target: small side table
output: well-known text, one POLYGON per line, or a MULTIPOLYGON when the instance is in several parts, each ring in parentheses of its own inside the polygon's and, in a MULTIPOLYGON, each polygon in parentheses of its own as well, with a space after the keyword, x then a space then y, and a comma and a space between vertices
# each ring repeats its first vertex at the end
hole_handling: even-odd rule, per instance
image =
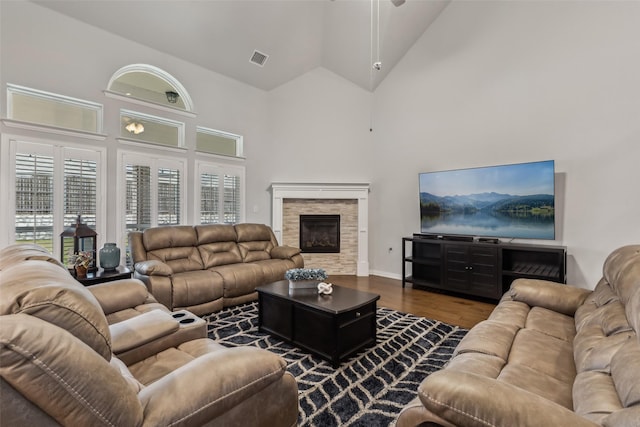
POLYGON ((124 266, 120 266, 113 270, 106 271, 100 268, 100 269, 94 272, 88 272, 85 278, 76 278, 77 281, 81 283, 85 286, 90 286, 102 283, 123 279, 131 278, 132 274, 131 270, 124 266))

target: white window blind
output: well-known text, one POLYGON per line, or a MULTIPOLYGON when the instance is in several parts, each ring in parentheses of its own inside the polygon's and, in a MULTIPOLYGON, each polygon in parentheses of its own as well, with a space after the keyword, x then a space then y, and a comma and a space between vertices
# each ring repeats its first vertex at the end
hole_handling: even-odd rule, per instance
POLYGON ((181 209, 180 211, 181 204, 180 200, 181 196, 180 187, 180 171, 176 169, 164 168, 159 168, 158 173, 158 225, 174 225, 180 223, 181 209))
POLYGON ((219 206, 219 179, 218 175, 204 172, 200 176, 200 223, 203 224, 220 223, 219 206))
POLYGON ((75 220, 77 215, 81 215, 84 223, 94 228, 96 224, 97 177, 97 163, 90 160, 68 158, 64 160, 64 224, 72 224, 75 220))
POLYGON ((197 217, 201 224, 221 223, 234 224, 244 221, 244 167, 240 167, 201 162, 196 162, 198 173, 198 182, 196 187, 200 193, 195 195, 199 202, 196 206, 197 217))
POLYGON ((151 170, 150 166, 140 165, 126 164, 126 196, 125 221, 126 231, 141 231, 147 228, 151 227, 151 170))
POLYGON ((13 194, 8 198, 15 201, 10 209, 9 218, 14 214, 13 231, 13 242, 34 243, 42 246, 57 256, 66 255, 67 251, 63 248, 63 254, 60 254, 59 235, 67 227, 75 222, 77 215, 81 215, 83 222, 100 234, 104 229, 104 225, 100 222, 104 215, 104 206, 100 205, 100 167, 101 151, 50 144, 18 141, 11 141, 11 155, 15 160, 13 173, 13 194))
POLYGON ((123 247, 127 248, 127 265, 131 263, 128 241, 128 234, 132 231, 143 231, 147 228, 164 225, 175 225, 183 223, 183 217, 185 198, 185 188, 183 180, 186 159, 177 160, 122 151, 119 156, 124 172, 124 177, 121 176, 119 186, 125 194, 121 199, 120 216, 119 225, 121 232, 120 239, 123 247))
POLYGON ((224 174, 224 223, 233 224, 240 222, 240 209, 241 205, 240 200, 241 195, 240 186, 240 177, 235 175, 230 175, 224 174))
POLYGON ((15 209, 15 241, 21 243, 36 243, 53 252, 54 212, 54 162, 52 156, 18 152, 16 156, 15 193, 16 204, 15 209))

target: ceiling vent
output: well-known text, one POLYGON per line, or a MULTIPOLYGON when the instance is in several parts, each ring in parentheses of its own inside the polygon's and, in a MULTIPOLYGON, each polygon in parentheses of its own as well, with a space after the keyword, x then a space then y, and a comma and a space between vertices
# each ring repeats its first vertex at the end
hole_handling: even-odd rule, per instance
POLYGON ((263 67, 269 56, 256 50, 255 49, 249 61, 261 67, 263 67))

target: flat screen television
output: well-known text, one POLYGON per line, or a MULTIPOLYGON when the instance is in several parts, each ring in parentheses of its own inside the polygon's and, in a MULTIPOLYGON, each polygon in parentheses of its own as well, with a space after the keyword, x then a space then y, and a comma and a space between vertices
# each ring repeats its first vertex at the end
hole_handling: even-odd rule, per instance
POLYGON ((469 236, 495 238, 555 239, 555 231, 554 160, 423 173, 419 174, 420 215, 421 233, 439 236, 469 236))

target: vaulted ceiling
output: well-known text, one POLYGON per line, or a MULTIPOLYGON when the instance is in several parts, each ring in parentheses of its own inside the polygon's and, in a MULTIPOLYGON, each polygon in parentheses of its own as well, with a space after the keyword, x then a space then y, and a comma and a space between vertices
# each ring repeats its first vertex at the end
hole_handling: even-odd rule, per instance
POLYGON ((447 5, 450 0, 409 0, 397 7, 388 0, 98 0, 32 0, 33 2, 115 34, 264 90, 270 90, 317 67, 324 67, 367 90, 373 91, 447 5), (269 56, 262 67, 249 61, 255 50, 269 56), (382 64, 380 71, 373 69, 372 64, 379 60, 382 64))

